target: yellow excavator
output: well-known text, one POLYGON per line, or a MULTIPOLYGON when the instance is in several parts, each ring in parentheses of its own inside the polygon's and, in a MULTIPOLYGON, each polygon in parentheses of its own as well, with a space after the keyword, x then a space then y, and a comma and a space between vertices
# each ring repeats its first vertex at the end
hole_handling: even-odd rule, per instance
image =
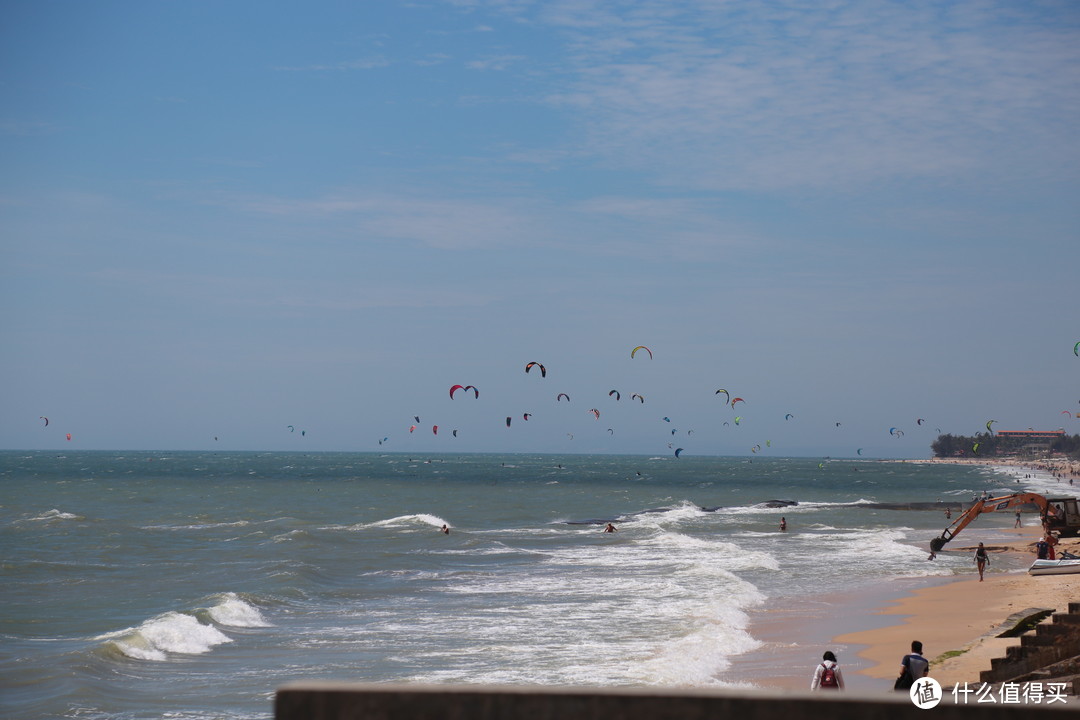
POLYGON ((1048 531, 1054 531, 1061 537, 1072 537, 1080 535, 1080 512, 1077 498, 1050 498, 1034 493, 1020 493, 1010 495, 978 500, 938 536, 929 541, 931 550, 936 553, 948 542, 976 518, 985 513, 1001 511, 1019 507, 1028 504, 1033 504, 1039 509, 1044 525, 1048 531))

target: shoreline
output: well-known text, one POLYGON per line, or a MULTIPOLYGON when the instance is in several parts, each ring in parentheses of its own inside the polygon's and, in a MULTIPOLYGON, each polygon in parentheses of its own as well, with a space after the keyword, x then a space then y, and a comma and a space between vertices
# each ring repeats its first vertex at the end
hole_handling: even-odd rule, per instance
MULTIPOLYGON (((931 666, 930 675, 945 687, 964 682, 979 684, 981 671, 990 669, 992 658, 1004 657, 1008 647, 1020 644, 1019 638, 998 638, 1013 615, 1045 609, 1063 613, 1071 602, 1080 602, 1080 575, 1029 576, 1025 569, 1034 558, 1033 545, 1042 533, 1038 524, 997 530, 1008 538, 987 548, 993 553, 984 581, 980 583, 974 565, 962 575, 901 578, 870 587, 804 599, 794 604, 790 599, 751 612, 750 633, 762 643, 760 648, 733 659, 731 672, 736 682, 746 682, 771 691, 803 692, 809 689, 811 676, 826 649, 837 654, 847 690, 861 693, 892 692, 892 681, 899 672, 901 658, 910 651, 911 640, 920 640, 931 666)), ((1043 467, 1012 461, 959 458, 907 461, 1009 467, 1019 472, 1048 473, 1042 480, 1059 480, 1080 476, 1080 465, 1066 463, 1043 467)), ((1061 540, 1057 549, 1080 554, 1080 537, 1061 540)), ((959 542, 942 552, 974 555, 974 549, 959 542)))

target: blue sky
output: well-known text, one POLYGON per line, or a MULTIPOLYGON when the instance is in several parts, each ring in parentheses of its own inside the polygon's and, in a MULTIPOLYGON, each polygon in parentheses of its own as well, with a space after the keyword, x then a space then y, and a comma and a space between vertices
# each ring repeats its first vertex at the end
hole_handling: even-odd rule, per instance
POLYGON ((1003 428, 1079 429, 1080 369, 1072 347, 1080 338, 1080 91, 1080 9, 1072 2, 460 2, 403 3, 5 2, 0 15, 0 447, 34 449, 189 449, 599 452, 738 454, 869 456, 925 457, 936 431, 975 434, 992 418, 1003 428), (448 397, 452 384, 476 385, 480 398, 448 397), (524 374, 529 361, 544 362, 549 375, 524 374), (734 411, 716 389, 745 398, 734 411), (636 345, 651 347, 655 357, 629 356, 636 345))

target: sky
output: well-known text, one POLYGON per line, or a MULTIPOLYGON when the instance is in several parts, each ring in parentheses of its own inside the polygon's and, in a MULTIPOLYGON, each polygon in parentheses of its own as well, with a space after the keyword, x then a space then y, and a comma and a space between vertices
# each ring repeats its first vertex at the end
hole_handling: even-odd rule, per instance
POLYGON ((0 449, 402 451, 426 458, 454 452, 618 453, 708 455, 927 457, 936 434, 1034 428, 1080 432, 1080 188, 1080 10, 1075 2, 759 2, 458 0, 417 2, 87 2, 47 0, 0 4, 0 449), (455 383, 479 388, 479 397, 448 392, 455 383))

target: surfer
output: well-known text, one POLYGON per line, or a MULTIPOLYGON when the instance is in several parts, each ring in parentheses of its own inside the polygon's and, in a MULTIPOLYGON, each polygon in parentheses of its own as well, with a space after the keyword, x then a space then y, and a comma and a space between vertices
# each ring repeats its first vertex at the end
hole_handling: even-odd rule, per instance
POLYGON ((450 532, 450 530, 446 524, 443 524, 441 528, 441 532, 444 534, 448 535, 450 532))
POLYGON ((617 528, 613 524, 609 522, 606 526, 603 532, 606 533, 612 533, 617 532, 617 528))

